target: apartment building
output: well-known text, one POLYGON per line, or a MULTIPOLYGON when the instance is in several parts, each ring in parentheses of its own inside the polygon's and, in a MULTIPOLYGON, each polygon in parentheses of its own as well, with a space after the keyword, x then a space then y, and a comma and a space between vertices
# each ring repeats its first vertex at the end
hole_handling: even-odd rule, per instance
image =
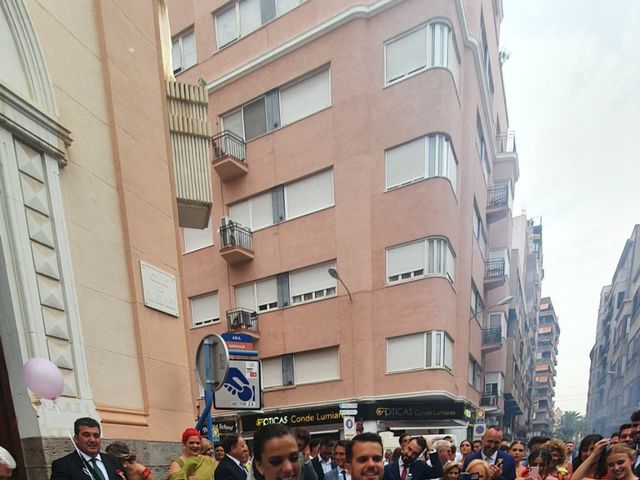
MULTIPOLYGON (((506 350, 513 276, 511 202, 519 172, 514 133, 509 132, 498 44, 503 11, 501 1, 342 0, 169 1, 174 70, 181 81, 206 80, 209 96, 209 119, 217 133, 213 139, 213 212, 207 229, 183 229, 183 292, 189 304, 191 350, 209 333, 231 331, 252 334, 262 362, 264 390, 264 413, 250 415, 218 410, 215 417, 250 438, 257 425, 274 421, 328 435, 341 436, 342 422, 337 412, 339 402, 358 402, 358 426, 372 431, 412 429, 415 433, 447 432, 466 437, 468 421, 486 391, 510 376, 512 363, 504 361, 493 369, 485 368, 493 347, 506 350)), ((194 385, 193 398, 201 397, 194 385)))
POLYGON ((610 285, 604 286, 601 292, 595 343, 590 353, 591 362, 587 406, 587 416, 590 431, 612 432, 617 430, 621 424, 628 423, 631 412, 637 409, 640 402, 640 378, 638 367, 640 359, 640 323, 638 319, 640 312, 640 225, 635 225, 632 234, 625 244, 610 285))
POLYGON ((548 436, 551 434, 554 421, 554 402, 558 345, 560 330, 557 317, 550 297, 545 297, 540 300, 540 306, 537 331, 537 342, 535 368, 535 373, 533 389, 532 435, 548 436))
MULTIPOLYGON (((179 267, 182 253, 176 233, 180 208, 174 175, 171 153, 167 95, 161 61, 159 11, 155 2, 5 0, 0 3, 0 321, 0 443, 17 459, 16 479, 45 479, 52 460, 73 451, 69 436, 76 418, 89 415, 101 421, 104 448, 112 439, 125 439, 158 477, 180 450, 180 432, 194 421, 195 411, 191 391, 189 355, 181 302, 179 267), (48 359, 60 369, 64 378, 64 392, 55 405, 31 393, 24 383, 23 364, 33 356, 48 359)), ((195 87, 181 86, 194 99, 195 87)), ((177 103, 181 94, 171 94, 173 103, 177 103)))
POLYGON ((494 312, 489 314, 489 326, 483 332, 483 348, 485 352, 484 394, 481 399, 481 404, 490 423, 501 423, 507 436, 526 436, 531 430, 531 391, 533 379, 537 317, 543 273, 542 266, 542 226, 539 219, 530 219, 524 214, 508 219, 511 226, 509 257, 509 274, 502 283, 485 282, 486 287, 497 288, 509 300, 505 305, 505 311, 500 313, 494 312))

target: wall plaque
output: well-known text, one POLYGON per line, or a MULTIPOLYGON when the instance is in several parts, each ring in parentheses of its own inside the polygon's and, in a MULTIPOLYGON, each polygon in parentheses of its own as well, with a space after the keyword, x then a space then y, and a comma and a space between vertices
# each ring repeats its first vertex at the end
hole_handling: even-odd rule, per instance
POLYGON ((179 315, 176 282, 175 276, 165 272, 141 260, 140 264, 143 289, 144 305, 148 307, 176 317, 179 315))

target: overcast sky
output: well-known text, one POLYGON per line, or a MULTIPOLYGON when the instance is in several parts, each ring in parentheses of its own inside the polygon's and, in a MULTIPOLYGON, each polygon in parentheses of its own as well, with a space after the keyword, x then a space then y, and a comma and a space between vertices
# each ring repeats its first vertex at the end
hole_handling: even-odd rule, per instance
POLYGON ((597 1, 593 0, 504 0, 505 17, 502 23, 501 48, 511 54, 503 68, 511 129, 515 130, 521 175, 516 187, 515 215, 524 209, 530 217, 542 216, 544 268, 543 295, 551 297, 560 320, 559 359, 555 405, 564 410, 586 411, 589 369, 589 352, 594 342, 600 289, 610 282, 626 240, 640 219, 640 156, 637 142, 640 137, 640 2, 636 0, 597 1))

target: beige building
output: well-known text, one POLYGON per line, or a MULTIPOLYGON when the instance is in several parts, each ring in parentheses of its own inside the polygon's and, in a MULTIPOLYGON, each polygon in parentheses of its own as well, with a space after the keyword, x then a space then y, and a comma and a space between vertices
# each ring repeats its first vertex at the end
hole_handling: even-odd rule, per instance
POLYGON ((161 56, 157 2, 8 0, 0 2, 0 413, 0 443, 18 459, 17 478, 45 478, 50 460, 72 449, 67 437, 75 418, 88 415, 100 419, 106 439, 127 439, 151 467, 163 466, 181 450, 175 445, 183 428, 194 424, 195 408, 192 399, 189 349, 184 327, 179 270, 181 260, 167 108, 161 56), (64 373, 65 387, 56 407, 30 394, 23 381, 22 364, 32 356, 51 359, 64 373))
MULTIPOLYGON (((526 381, 511 382, 517 344, 507 339, 510 311, 524 306, 514 321, 526 331, 534 307, 525 313, 524 296, 515 294, 516 276, 526 274, 512 255, 512 197, 519 174, 515 137, 509 132, 499 48, 502 1, 398 0, 338 1, 310 0, 179 1, 169 2, 174 69, 186 82, 204 78, 209 92, 209 118, 218 135, 214 137, 213 212, 208 230, 183 230, 184 293, 189 305, 192 349, 206 334, 231 330, 253 334, 263 364, 264 414, 245 415, 237 426, 248 438, 259 423, 277 422, 338 436, 343 424, 336 411, 340 402, 358 403, 357 418, 366 430, 405 430, 466 436, 470 417, 487 392, 496 420, 515 425, 517 415, 525 415, 526 381)), ((235 420, 237 412, 215 412, 218 419, 235 420)))

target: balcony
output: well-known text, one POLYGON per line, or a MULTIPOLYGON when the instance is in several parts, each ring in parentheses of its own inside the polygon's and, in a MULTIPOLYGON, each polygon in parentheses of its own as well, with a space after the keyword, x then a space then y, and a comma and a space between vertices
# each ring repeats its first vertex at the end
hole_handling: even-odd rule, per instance
POLYGON ((211 214, 212 199, 209 156, 209 143, 211 135, 211 129, 208 119, 208 94, 205 84, 192 85, 176 81, 165 81, 165 88, 168 110, 168 122, 170 134, 179 227, 201 229, 207 228, 211 214))
POLYGON ((489 407, 497 407, 498 405, 498 395, 488 395, 486 394, 481 396, 480 402, 480 406, 489 407))
POLYGON ((515 131, 508 131, 496 135, 496 154, 517 154, 515 136, 515 131))
POLYGON ((493 259, 485 261, 485 283, 489 288, 503 284, 506 280, 506 263, 504 259, 493 259))
POLYGON ((503 217, 508 214, 509 210, 511 209, 512 195, 510 183, 500 183, 490 187, 488 192, 487 215, 487 220, 490 222, 503 217))
POLYGON ((486 328, 482 329, 482 349, 483 353, 487 353, 501 349, 502 343, 502 329, 499 325, 498 327, 494 327, 486 328))
POLYGON ((251 230, 233 221, 228 221, 223 219, 223 223, 220 229, 221 248, 220 252, 223 258, 231 265, 243 263, 254 260, 254 254, 252 244, 252 234, 251 230))
POLYGON ((225 130, 211 138, 211 142, 213 151, 213 168, 225 183, 248 173, 248 166, 246 160, 246 143, 241 137, 228 130, 225 130))
POLYGON ((256 339, 260 338, 257 313, 255 311, 243 308, 237 308, 226 311, 227 323, 228 323, 227 327, 229 332, 240 333, 245 333, 250 335, 256 339))

